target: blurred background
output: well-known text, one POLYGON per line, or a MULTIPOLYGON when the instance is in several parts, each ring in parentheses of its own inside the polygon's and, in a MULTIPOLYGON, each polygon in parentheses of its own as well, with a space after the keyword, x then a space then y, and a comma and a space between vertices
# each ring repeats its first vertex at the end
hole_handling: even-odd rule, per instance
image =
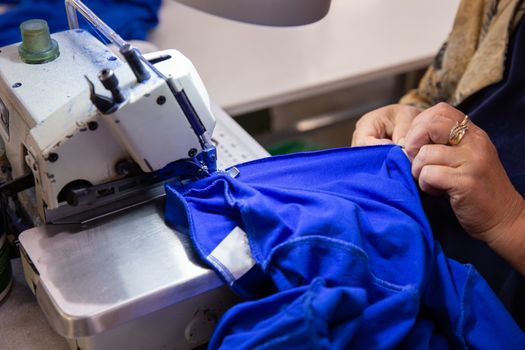
POLYGON ((231 115, 272 154, 338 147, 349 145, 356 119, 372 109, 395 102, 408 90, 415 87, 422 73, 448 35, 459 0, 444 0, 438 4, 429 0, 367 1, 333 0, 328 15, 319 22, 299 27, 270 27, 237 22, 207 14, 173 1, 164 0, 160 12, 160 25, 149 35, 149 40, 160 48, 176 48, 189 58, 197 68, 213 100, 231 115))

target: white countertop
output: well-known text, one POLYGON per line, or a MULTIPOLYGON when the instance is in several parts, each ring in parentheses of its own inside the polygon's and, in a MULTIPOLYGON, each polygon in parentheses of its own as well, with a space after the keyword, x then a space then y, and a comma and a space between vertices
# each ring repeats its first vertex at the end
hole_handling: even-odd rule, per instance
POLYGON ((431 0, 332 0, 332 7, 327 17, 318 23, 306 26, 281 28, 252 25, 224 19, 203 13, 170 0, 164 0, 160 15, 160 26, 150 34, 150 40, 161 48, 176 48, 192 60, 214 100, 230 114, 238 114, 350 86, 359 83, 420 68, 428 65, 450 31, 459 0, 442 0, 438 2, 431 0))

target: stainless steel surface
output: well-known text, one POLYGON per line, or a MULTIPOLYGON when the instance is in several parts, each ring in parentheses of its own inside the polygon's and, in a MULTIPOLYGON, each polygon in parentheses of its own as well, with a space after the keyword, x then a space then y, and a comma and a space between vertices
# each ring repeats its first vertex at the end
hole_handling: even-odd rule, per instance
MULTIPOLYGON (((52 327, 63 336, 70 338, 91 336, 116 327, 130 321, 222 286, 222 282, 215 273, 203 266, 194 254, 188 237, 168 227, 163 220, 163 198, 83 226, 52 225, 39 227, 26 231, 19 238, 24 251, 30 258, 39 276, 35 283, 35 294, 40 305, 52 327)), ((222 168, 236 163, 266 156, 266 152, 228 116, 221 110, 214 107, 218 123, 214 136, 222 168)))
POLYGON ((131 210, 122 215, 112 217, 87 227, 63 226, 41 226, 25 232, 19 237, 24 250, 30 257, 40 276, 36 289, 37 300, 47 316, 54 329, 64 336, 71 338, 95 334, 220 286, 221 282, 215 273, 203 267, 192 253, 191 244, 187 237, 167 227, 163 219, 163 204, 161 200, 131 210))

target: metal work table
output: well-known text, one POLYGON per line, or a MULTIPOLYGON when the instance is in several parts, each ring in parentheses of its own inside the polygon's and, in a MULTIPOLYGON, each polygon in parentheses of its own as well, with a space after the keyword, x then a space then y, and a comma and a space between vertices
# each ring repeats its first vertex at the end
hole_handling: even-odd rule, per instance
MULTIPOLYGON (((29 350, 50 349, 69 349, 65 340, 57 334, 49 325, 35 298, 24 280, 19 259, 13 262, 15 274, 15 281, 12 291, 0 305, 0 349, 4 350, 19 349, 29 350)), ((163 267, 166 271, 162 275, 165 282, 169 283, 169 276, 176 278, 189 278, 194 275, 209 280, 209 288, 216 288, 222 284, 219 278, 212 272, 196 265, 192 262, 181 264, 187 255, 192 256, 189 246, 178 234, 171 237, 168 232, 160 233, 168 239, 170 245, 161 249, 155 249, 155 239, 145 239, 126 230, 113 235, 109 241, 102 224, 99 229, 82 236, 81 241, 73 242, 75 238, 71 234, 64 236, 64 240, 59 239, 56 243, 65 243, 64 249, 59 250, 65 253, 63 257, 57 257, 58 264, 70 255, 67 245, 78 245, 83 239, 91 247, 79 253, 78 261, 80 265, 86 266, 86 262, 82 263, 82 258, 92 261, 92 266, 82 272, 91 274, 91 279, 98 268, 111 267, 104 269, 106 275, 117 273, 113 278, 117 278, 119 269, 135 269, 122 265, 122 260, 129 256, 129 252, 111 250, 106 252, 92 252, 95 241, 88 241, 95 238, 97 234, 101 234, 102 245, 121 236, 128 237, 125 241, 134 241, 129 239, 129 234, 137 239, 136 243, 131 242, 130 247, 136 246, 140 240, 154 248, 149 255, 164 251, 167 257, 171 255, 167 250, 172 245, 176 248, 179 262, 174 267, 172 262, 166 261, 163 267), (182 265, 188 265, 189 271, 176 271, 182 265), (94 261, 90 254, 95 254, 100 261, 94 261), (109 266, 111 259, 115 259, 115 266, 109 266), (117 267, 119 260, 121 264, 117 267)), ((213 109, 218 122, 212 137, 217 145, 219 166, 223 168, 242 162, 267 156, 267 152, 254 141, 244 130, 219 108, 214 105, 213 109)), ((128 292, 137 288, 146 291, 147 285, 123 285, 114 294, 105 293, 85 299, 86 295, 69 294, 79 300, 68 300, 66 304, 74 311, 84 307, 83 300, 91 299, 91 303, 85 304, 85 309, 98 311, 104 304, 100 298, 107 298, 106 303, 115 298, 115 302, 126 296, 128 292), (122 294, 122 287, 127 293, 122 294), (96 299, 103 304, 98 304, 96 299)), ((70 280, 61 278, 66 283, 62 286, 78 288, 79 276, 72 274, 76 267, 63 266, 61 270, 65 276, 69 276, 70 280)), ((53 236, 40 238, 37 234, 31 245, 38 247, 42 244, 48 244, 54 240, 53 236)), ((150 209, 141 211, 145 214, 144 220, 148 221, 162 222, 162 217, 152 213, 150 209)), ((41 273, 51 274, 54 268, 41 260, 41 273)), ((185 287, 173 295, 180 296, 190 293, 191 285, 185 287)), ((140 249, 131 254, 138 257, 144 257, 144 245, 139 243, 140 249)), ((54 254, 46 258, 44 249, 42 259, 55 259, 54 254)), ((51 320, 59 327, 65 323, 57 322, 56 318, 51 320)), ((140 210, 131 209, 130 211, 141 214, 140 210)), ((68 332, 75 328, 62 330, 62 332, 68 332)), ((107 285, 99 287, 107 290, 107 285)), ((73 319, 70 325, 77 324, 73 319)), ((147 277, 143 282, 148 280, 149 275, 143 275, 147 277)), ((136 316, 130 315, 130 321, 136 316)), ((130 275, 128 271, 123 277, 130 275)), ((109 303, 106 307, 112 307, 109 303)), ((64 294, 59 291, 58 295, 64 294)), ((118 222, 123 220, 112 220, 118 222)))

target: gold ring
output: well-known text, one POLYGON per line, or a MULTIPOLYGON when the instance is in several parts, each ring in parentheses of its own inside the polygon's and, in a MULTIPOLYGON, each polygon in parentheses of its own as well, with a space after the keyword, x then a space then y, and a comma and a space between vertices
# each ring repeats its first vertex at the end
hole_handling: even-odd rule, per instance
POLYGON ((466 114, 464 118, 461 122, 456 122, 455 126, 452 128, 449 134, 448 141, 448 145, 455 145, 459 144, 466 133, 468 129, 468 128, 467 124, 469 120, 469 118, 466 114))

